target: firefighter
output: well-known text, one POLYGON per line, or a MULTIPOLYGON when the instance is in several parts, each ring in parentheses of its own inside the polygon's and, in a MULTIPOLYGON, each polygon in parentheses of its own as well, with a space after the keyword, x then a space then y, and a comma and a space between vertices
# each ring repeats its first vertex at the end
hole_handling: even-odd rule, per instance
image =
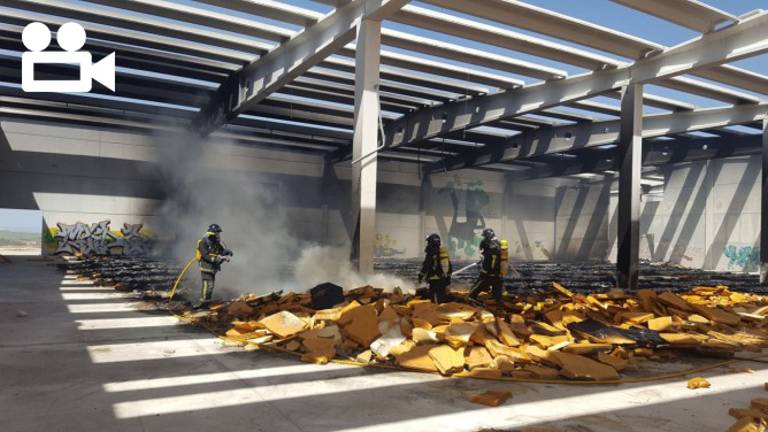
POLYGON ((428 285, 428 296, 430 300, 436 303, 443 303, 448 301, 447 289, 450 284, 451 279, 452 267, 448 256, 447 249, 441 245, 441 240, 439 234, 431 234, 426 238, 425 257, 418 277, 419 285, 425 279, 428 285))
POLYGON ((502 247, 501 242, 497 239, 493 230, 487 227, 482 233, 483 239, 479 246, 482 257, 479 263, 480 273, 479 277, 472 289, 469 296, 470 301, 477 303, 477 297, 481 292, 490 290, 497 303, 503 308, 502 287, 503 289, 502 254, 502 247))
POLYGON ((224 262, 229 262, 232 255, 232 251, 226 248, 221 241, 221 236, 222 228, 217 224, 211 224, 208 228, 205 237, 197 241, 197 255, 200 266, 202 282, 201 296, 197 308, 205 306, 211 302, 215 281, 216 273, 221 270, 221 264, 224 262))

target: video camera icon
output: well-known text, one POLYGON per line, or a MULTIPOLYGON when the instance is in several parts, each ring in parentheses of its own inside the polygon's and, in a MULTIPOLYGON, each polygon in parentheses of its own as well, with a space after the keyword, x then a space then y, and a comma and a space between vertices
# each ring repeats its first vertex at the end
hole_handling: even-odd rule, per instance
POLYGON ((38 22, 33 22, 25 27, 22 34, 22 40, 24 45, 29 51, 22 53, 22 89, 26 92, 90 92, 92 88, 92 81, 95 80, 115 92, 115 52, 110 54, 97 63, 93 63, 92 54, 86 51, 78 51, 86 44, 86 31, 79 23, 69 22, 62 25, 57 32, 56 37, 58 45, 66 51, 43 52, 51 43, 51 32, 45 24, 38 22), (36 66, 62 65, 75 66, 79 73, 78 79, 57 80, 35 79, 36 66))

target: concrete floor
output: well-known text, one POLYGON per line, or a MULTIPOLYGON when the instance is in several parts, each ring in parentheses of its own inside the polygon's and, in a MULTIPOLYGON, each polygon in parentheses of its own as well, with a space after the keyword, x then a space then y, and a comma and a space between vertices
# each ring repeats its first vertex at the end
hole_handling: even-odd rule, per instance
POLYGON ((0 265, 0 415, 3 431, 246 431, 473 431, 482 429, 523 430, 529 426, 551 426, 563 431, 724 431, 732 422, 727 408, 747 406, 752 398, 768 396, 762 385, 768 380, 768 371, 760 364, 738 365, 755 369, 754 374, 719 369, 707 375, 713 386, 707 390, 688 391, 684 380, 620 386, 569 386, 518 384, 472 380, 446 379, 427 374, 381 371, 335 365, 319 366, 304 364, 283 356, 223 347, 217 339, 175 321, 162 312, 149 310, 128 295, 69 280, 47 263, 16 259, 13 264, 0 265), (489 408, 468 402, 465 395, 490 389, 507 389, 515 396, 499 408, 489 408), (26 311, 28 316, 19 318, 18 311, 26 311))

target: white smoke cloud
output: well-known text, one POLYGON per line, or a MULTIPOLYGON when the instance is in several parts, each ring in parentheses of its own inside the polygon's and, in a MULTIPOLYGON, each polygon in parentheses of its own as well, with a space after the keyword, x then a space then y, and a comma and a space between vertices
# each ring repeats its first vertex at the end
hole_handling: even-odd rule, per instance
MULTIPOLYGON (((224 263, 222 272, 217 275, 215 295, 221 297, 253 292, 266 292, 286 288, 285 268, 298 254, 298 246, 288 233, 279 212, 281 198, 277 185, 264 180, 256 173, 232 168, 239 166, 237 144, 218 139, 206 140, 188 133, 188 135, 157 135, 158 153, 166 199, 158 211, 160 223, 158 231, 172 239, 164 253, 169 255, 178 262, 185 262, 194 256, 197 241, 203 237, 209 224, 215 223, 223 227, 222 240, 234 253, 231 263, 224 263)), ((186 280, 190 297, 196 297, 199 285, 199 272, 193 268, 186 280)))
MULTIPOLYGON (((159 223, 156 229, 161 238, 169 239, 161 253, 182 264, 193 257, 197 240, 202 238, 209 224, 216 223, 223 227, 222 240, 234 253, 231 263, 224 263, 217 277, 214 297, 222 299, 234 297, 247 293, 264 293, 280 290, 304 291, 324 282, 333 282, 349 290, 367 284, 386 289, 399 287, 405 291, 413 291, 414 287, 411 282, 383 274, 362 277, 354 271, 349 261, 349 247, 308 246, 290 234, 295 231, 286 226, 286 216, 280 213, 291 191, 280 190, 279 185, 260 173, 248 170, 240 154, 243 146, 220 139, 203 139, 191 134, 162 134, 155 137, 158 150, 157 157, 166 198, 157 212, 159 223)), ((184 285, 189 299, 199 296, 200 277, 196 264, 189 272, 184 285)))
POLYGON ((330 282, 348 289, 368 285, 389 290, 399 287, 405 292, 411 293, 415 291, 415 287, 412 282, 386 274, 378 273, 364 277, 355 271, 349 260, 350 252, 349 247, 312 246, 303 249, 301 255, 296 264, 294 275, 299 286, 306 287, 311 287, 324 282, 330 282))

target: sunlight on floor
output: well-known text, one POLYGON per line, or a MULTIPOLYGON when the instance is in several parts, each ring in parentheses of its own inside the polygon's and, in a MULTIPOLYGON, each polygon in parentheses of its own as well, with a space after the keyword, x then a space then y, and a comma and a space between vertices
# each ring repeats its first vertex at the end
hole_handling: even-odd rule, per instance
POLYGON ((152 317, 124 318, 104 319, 96 319, 76 320, 79 330, 99 330, 110 329, 133 328, 152 327, 181 325, 180 321, 175 316, 154 316, 152 317))
MULTIPOLYGON (((114 392, 135 391, 191 385, 215 383, 237 380, 271 377, 285 375, 292 375, 311 372, 317 372, 319 369, 317 365, 309 364, 294 364, 296 365, 283 366, 215 373, 201 374, 151 379, 147 379, 107 383, 103 385, 105 392, 114 392)), ((356 367, 333 364, 329 364, 320 369, 324 371, 332 371, 350 369, 357 369, 356 367)))

